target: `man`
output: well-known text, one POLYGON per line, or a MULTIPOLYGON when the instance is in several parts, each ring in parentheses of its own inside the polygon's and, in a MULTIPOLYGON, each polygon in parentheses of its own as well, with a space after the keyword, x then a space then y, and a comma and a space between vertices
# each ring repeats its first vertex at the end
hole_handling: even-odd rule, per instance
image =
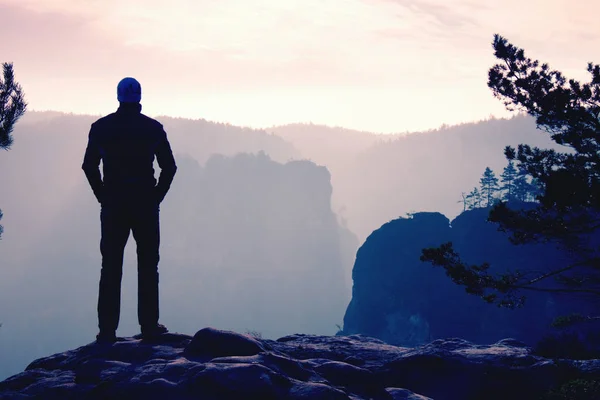
POLYGON ((101 241, 102 267, 99 287, 98 308, 99 331, 96 341, 112 343, 116 341, 116 332, 119 320, 122 270, 124 249, 131 230, 137 245, 138 271, 138 318, 143 339, 148 339, 167 332, 166 327, 158 323, 159 313, 158 278, 159 246, 159 206, 169 189, 177 169, 166 134, 161 124, 141 113, 141 86, 136 79, 128 77, 120 81, 117 87, 117 95, 120 106, 116 112, 100 119, 92 124, 82 167, 95 196, 101 205, 101 241), (153 164, 155 157, 161 170, 158 183, 155 178, 153 164), (100 173, 99 166, 101 159, 103 163, 103 177, 100 173))

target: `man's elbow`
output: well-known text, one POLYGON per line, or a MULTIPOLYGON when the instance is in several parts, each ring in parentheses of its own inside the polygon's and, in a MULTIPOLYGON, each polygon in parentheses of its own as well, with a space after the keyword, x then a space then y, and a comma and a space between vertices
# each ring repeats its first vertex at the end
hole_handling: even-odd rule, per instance
POLYGON ((86 161, 84 161, 81 168, 87 174, 92 172, 96 170, 98 170, 98 166, 92 164, 86 161))
POLYGON ((177 170, 177 166, 174 164, 166 168, 166 172, 173 176, 176 174, 177 170))

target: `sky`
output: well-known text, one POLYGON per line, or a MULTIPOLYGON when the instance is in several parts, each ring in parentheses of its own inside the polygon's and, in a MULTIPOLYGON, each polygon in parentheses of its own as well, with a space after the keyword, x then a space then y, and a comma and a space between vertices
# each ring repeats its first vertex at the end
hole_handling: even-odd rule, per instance
POLYGON ((487 70, 495 63, 491 45, 494 32, 507 37, 510 42, 525 49, 528 56, 546 62, 570 77, 587 81, 587 62, 600 63, 600 2, 589 0, 423 0, 169 0, 0 0, 0 62, 13 62, 17 79, 24 89, 31 110, 50 110, 97 115, 111 113, 116 107, 116 84, 124 76, 133 76, 142 83, 144 112, 149 115, 197 118, 259 128, 298 122, 322 124, 381 133, 399 133, 509 115, 487 87, 487 70))

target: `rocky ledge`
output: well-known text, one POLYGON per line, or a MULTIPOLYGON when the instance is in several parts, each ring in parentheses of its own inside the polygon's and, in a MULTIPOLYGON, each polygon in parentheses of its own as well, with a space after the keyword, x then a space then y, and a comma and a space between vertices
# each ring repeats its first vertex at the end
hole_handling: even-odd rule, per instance
POLYGON ((34 361, 24 371, 0 383, 0 399, 290 399, 354 399, 466 400, 471 399, 538 399, 543 394, 567 381, 600 378, 600 360, 577 361, 547 359, 533 355, 530 348, 517 341, 506 339, 491 345, 476 345, 461 339, 437 340, 425 346, 408 348, 389 345, 379 340, 359 335, 335 336, 292 335, 275 340, 265 340, 237 333, 204 328, 193 337, 181 334, 166 334, 151 343, 137 338, 121 338, 114 344, 92 344, 34 361))

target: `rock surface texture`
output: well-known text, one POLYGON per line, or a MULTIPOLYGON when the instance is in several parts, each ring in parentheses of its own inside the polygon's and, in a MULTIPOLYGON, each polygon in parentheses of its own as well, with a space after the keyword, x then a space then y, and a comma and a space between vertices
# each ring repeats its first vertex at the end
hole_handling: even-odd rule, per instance
POLYGON ((359 335, 337 336, 290 335, 276 340, 264 340, 236 333, 205 328, 193 337, 181 334, 166 334, 151 343, 137 338, 123 338, 111 345, 93 343, 76 349, 34 361, 24 371, 0 383, 0 399, 286 399, 353 399, 465 400, 472 399, 537 399, 542 394, 566 381, 579 378, 592 379, 600 377, 600 361, 549 360, 531 355, 531 349, 512 339, 506 339, 491 345, 476 345, 461 339, 438 340, 415 349, 389 345, 379 340, 359 335))

